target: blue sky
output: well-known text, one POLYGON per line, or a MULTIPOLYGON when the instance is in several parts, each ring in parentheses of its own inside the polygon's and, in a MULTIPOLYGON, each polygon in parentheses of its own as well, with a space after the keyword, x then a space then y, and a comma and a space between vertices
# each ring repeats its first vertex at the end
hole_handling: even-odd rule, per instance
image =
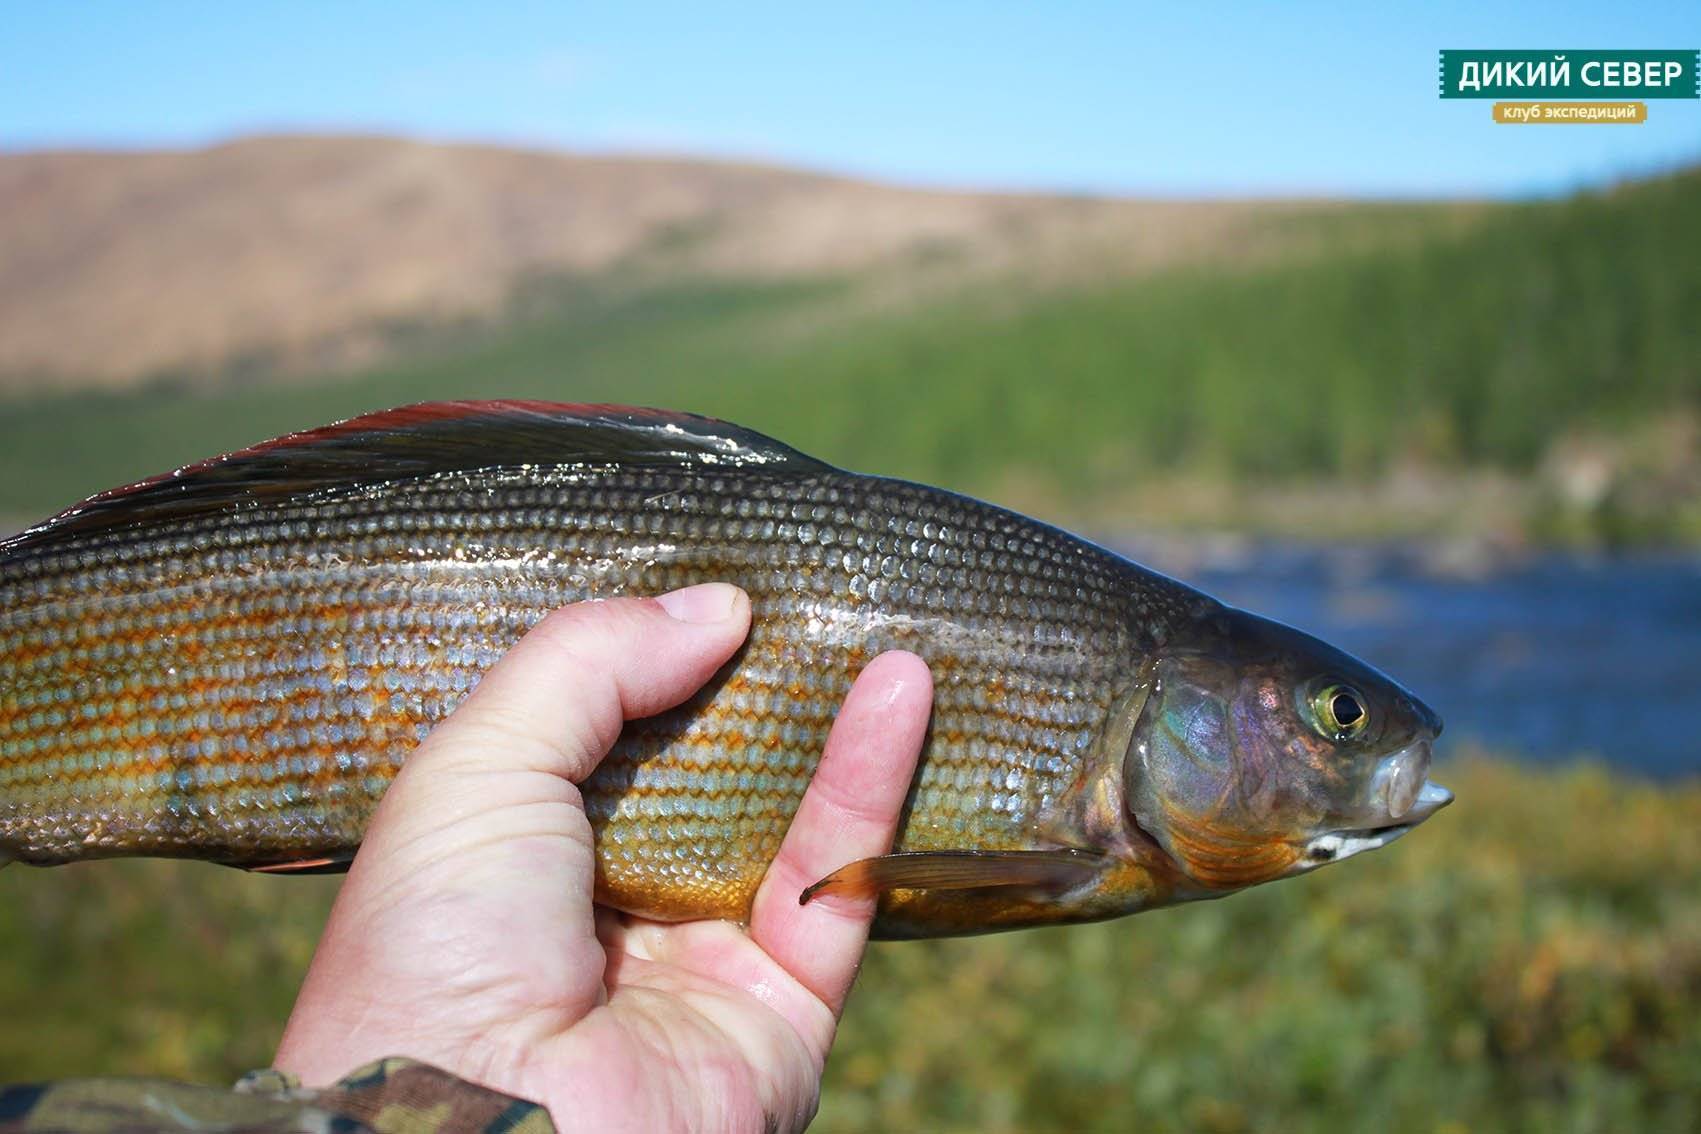
POLYGON ((1406 5, 1344 3, 807 5, 339 3, 45 3, 11 0, 0 9, 0 147, 195 145, 260 131, 375 131, 613 151, 658 151, 757 159, 919 184, 1165 194, 1547 194, 1701 160, 1701 101, 1655 101, 1645 126, 1494 126, 1487 102, 1438 100, 1436 51, 1443 47, 1701 47, 1701 2, 1406 5))

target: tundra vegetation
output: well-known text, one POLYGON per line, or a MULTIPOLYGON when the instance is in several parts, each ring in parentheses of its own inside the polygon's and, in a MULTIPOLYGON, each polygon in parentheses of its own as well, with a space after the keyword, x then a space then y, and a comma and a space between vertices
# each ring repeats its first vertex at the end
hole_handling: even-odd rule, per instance
MULTIPOLYGON (((1221 901, 1152 912, 1110 923, 954 940, 873 946, 829 1067, 818 1129, 833 1130, 1594 1130, 1693 1131, 1701 1116, 1701 785, 1659 786, 1615 777, 1593 764, 1540 772, 1470 754, 1439 765, 1436 777, 1458 791, 1458 802, 1399 844, 1299 879, 1271 884, 1221 901)), ((11 1026, 0 1030, 0 1066, 8 1080, 87 1074, 159 1074, 221 1083, 268 1061, 335 890, 335 879, 250 876, 201 863, 123 861, 0 873, 0 1006, 11 1026)))

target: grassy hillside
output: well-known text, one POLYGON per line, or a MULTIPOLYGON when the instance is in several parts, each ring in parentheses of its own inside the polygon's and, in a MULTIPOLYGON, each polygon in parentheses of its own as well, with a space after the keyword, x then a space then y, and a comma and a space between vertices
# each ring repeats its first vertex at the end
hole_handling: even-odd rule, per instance
MULTIPOLYGON (((1497 469, 1525 477, 1570 438, 1605 452, 1606 484, 1581 503, 1632 530, 1692 536, 1701 531, 1693 422, 1701 403, 1701 259, 1701 174, 1693 173, 1597 196, 1496 209, 1468 228, 1388 211, 1290 220, 1318 230, 1306 249, 1260 267, 1175 269, 1125 282, 1061 288, 1007 284, 865 310, 838 286, 680 284, 664 289, 570 282, 538 290, 524 319, 498 333, 434 344, 423 357, 346 380, 209 394, 161 386, 139 393, 0 404, 0 515, 39 515, 85 493, 265 435, 384 405, 433 397, 523 396, 665 404, 735 418, 844 464, 1005 496, 1012 486, 1127 516, 1155 510, 1143 488, 1175 476, 1233 486, 1294 482, 1369 483, 1395 467, 1445 471, 1497 469)), ((1336 517, 1347 530, 1398 526, 1399 519, 1342 507, 1336 517)))
POLYGON ((397 327, 499 319, 514 286, 538 275, 646 272, 660 279, 695 272, 728 279, 809 280, 838 273, 891 273, 911 285, 919 275, 975 276, 1015 260, 1031 273, 1113 261, 1119 275, 1202 258, 1257 236, 1264 220, 1341 207, 1306 201, 1172 201, 913 189, 773 167, 712 160, 582 154, 368 136, 270 136, 188 150, 0 152, 0 393, 93 388, 129 389, 161 373, 192 374, 202 380, 293 374, 390 356, 397 327))
MULTIPOLYGON (((1692 1131, 1701 1117, 1701 786, 1628 785, 1591 768, 1543 773, 1480 760, 1443 769, 1460 802, 1392 849, 1218 902, 1157 912, 1103 925, 962 940, 877 946, 864 969, 828 1073, 820 1130, 1589 1131, 1692 1131)), ((248 876, 201 864, 132 862, 0 872, 0 1019, 31 1024, 0 1029, 0 1075, 9 1078, 96 1073, 158 1073, 220 1083, 269 1059, 336 881, 248 876)))

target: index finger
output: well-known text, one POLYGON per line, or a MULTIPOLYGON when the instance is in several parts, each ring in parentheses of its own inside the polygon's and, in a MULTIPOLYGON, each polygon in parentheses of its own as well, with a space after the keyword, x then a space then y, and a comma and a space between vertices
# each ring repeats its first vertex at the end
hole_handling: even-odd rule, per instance
POLYGON ((835 721, 820 762, 779 851, 764 878, 753 905, 749 933, 758 944, 838 1016, 856 974, 874 915, 874 900, 825 897, 801 906, 798 899, 804 888, 849 862, 889 852, 920 753, 931 709, 932 683, 926 664, 914 654, 894 651, 875 658, 857 679, 835 721))

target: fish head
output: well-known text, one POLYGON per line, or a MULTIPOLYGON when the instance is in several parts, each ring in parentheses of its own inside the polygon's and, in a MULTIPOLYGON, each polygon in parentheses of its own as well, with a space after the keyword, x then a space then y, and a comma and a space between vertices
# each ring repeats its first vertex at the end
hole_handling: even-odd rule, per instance
POLYGON ((1303 872, 1392 842, 1453 800, 1450 792, 1428 779, 1432 745, 1443 726, 1438 714, 1378 670, 1301 631, 1246 613, 1227 609, 1189 639, 1171 643, 1150 667, 1145 700, 1133 729, 1124 769, 1126 807, 1137 825, 1203 892, 1224 892, 1303 872))

